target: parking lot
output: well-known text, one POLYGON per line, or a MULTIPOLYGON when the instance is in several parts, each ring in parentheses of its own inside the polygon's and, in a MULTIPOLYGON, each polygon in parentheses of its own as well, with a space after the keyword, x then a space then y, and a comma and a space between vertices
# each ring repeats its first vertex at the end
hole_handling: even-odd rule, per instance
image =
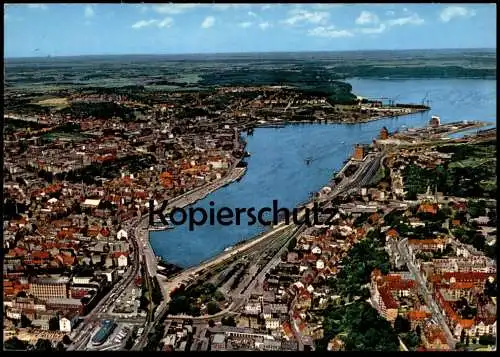
MULTIPOLYGON (((111 334, 105 341, 102 345, 96 346, 92 345, 92 338, 90 339, 85 348, 87 350, 92 350, 96 351, 105 350, 123 350, 126 342, 128 338, 132 333, 134 329, 138 325, 128 323, 118 322, 116 327, 111 334)), ((100 327, 99 325, 92 329, 90 333, 92 337, 99 331, 100 327)))

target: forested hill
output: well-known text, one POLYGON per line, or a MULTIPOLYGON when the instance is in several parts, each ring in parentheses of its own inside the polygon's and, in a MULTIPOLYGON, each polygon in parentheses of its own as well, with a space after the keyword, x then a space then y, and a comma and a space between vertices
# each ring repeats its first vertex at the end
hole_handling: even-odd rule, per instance
POLYGON ((266 53, 198 55, 140 55, 94 56, 38 58, 18 58, 5 60, 5 89, 58 90, 64 88, 142 86, 146 89, 163 90, 196 89, 207 89, 214 86, 260 85, 273 85, 286 84, 301 88, 343 87, 334 81, 344 81, 349 78, 399 79, 424 78, 469 78, 496 79, 496 49, 470 49, 464 50, 363 51, 341 52, 266 53))

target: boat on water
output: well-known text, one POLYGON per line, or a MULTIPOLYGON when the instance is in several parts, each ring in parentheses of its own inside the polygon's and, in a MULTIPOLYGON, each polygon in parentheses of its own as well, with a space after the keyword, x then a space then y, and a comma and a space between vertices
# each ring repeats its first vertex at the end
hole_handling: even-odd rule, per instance
POLYGON ((170 229, 173 229, 174 227, 170 225, 163 225, 161 226, 153 226, 149 228, 149 231, 162 231, 170 229))
POLYGON ((227 252, 233 249, 233 246, 229 246, 225 248, 224 251, 225 252, 227 252))

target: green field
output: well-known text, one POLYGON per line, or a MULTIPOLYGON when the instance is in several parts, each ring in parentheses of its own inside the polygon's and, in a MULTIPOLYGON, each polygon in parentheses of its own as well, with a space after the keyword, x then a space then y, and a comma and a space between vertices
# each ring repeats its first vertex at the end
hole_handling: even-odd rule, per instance
POLYGON ((162 84, 166 81, 188 86, 196 84, 202 87, 217 85, 270 85, 282 82, 301 87, 326 87, 333 81, 355 77, 364 78, 496 78, 496 50, 474 50, 465 50, 368 51, 296 53, 264 53, 197 55, 145 55, 97 56, 9 59, 5 60, 5 89, 44 90, 91 86, 114 87, 130 85, 152 85, 156 82, 162 84))

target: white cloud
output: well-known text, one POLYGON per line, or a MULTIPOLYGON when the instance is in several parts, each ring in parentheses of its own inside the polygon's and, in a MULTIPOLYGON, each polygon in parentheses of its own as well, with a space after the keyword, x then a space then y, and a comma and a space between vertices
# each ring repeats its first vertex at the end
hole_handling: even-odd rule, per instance
POLYGON ((255 13, 251 11, 249 11, 248 14, 249 16, 253 17, 257 17, 259 16, 255 13))
MULTIPOLYGON (((389 19, 383 22, 374 14, 366 11, 362 11, 355 24, 362 25, 372 24, 372 27, 367 27, 357 28, 353 30, 356 33, 364 34, 369 35, 380 34, 388 30, 392 27, 396 26, 413 25, 420 25, 424 23, 424 19, 420 18, 417 13, 408 13, 402 17, 389 19)), ((391 16, 395 15, 395 11, 390 10, 385 13, 391 16)), ((404 8, 404 12, 409 10, 405 9, 404 8)))
POLYGON ((251 27, 253 23, 251 22, 243 22, 238 25, 238 26, 242 28, 247 28, 251 27))
POLYGON ((44 4, 27 4, 27 7, 32 9, 36 9, 47 10, 47 6, 44 4))
POLYGON ((415 13, 409 16, 393 19, 387 21, 387 25, 390 26, 394 26, 413 25, 420 25, 424 23, 425 21, 421 18, 420 18, 418 14, 415 13))
POLYGON ((161 28, 167 27, 165 28, 171 27, 171 26, 173 23, 173 19, 170 17, 166 17, 166 18, 162 20, 162 21, 158 23, 158 27, 161 28))
POLYGON ((84 9, 84 15, 86 18, 90 18, 94 17, 95 13, 95 12, 92 6, 90 5, 86 5, 84 9))
POLYGON ((189 10, 199 6, 203 4, 163 4, 161 5, 157 5, 153 7, 154 11, 161 14, 166 14, 173 15, 183 13, 189 10))
POLYGON ((440 14, 440 18, 442 22, 448 22, 455 18, 466 17, 464 18, 475 16, 475 13, 476 14, 474 10, 470 10, 464 7, 458 6, 449 6, 442 10, 440 14))
POLYGON ((264 11, 269 9, 273 6, 269 4, 265 5, 264 4, 261 8, 261 10, 265 10, 264 11))
POLYGON ((358 29, 359 32, 365 34, 378 34, 382 33, 386 30, 386 26, 385 24, 381 24, 377 27, 371 28, 362 28, 358 29))
POLYGON ((160 21, 155 19, 146 20, 142 20, 137 22, 132 25, 132 28, 137 29, 142 29, 140 28, 155 26, 159 28, 167 28, 171 27, 174 21, 171 17, 167 17, 160 21))
POLYGON ((299 9, 295 9, 290 12, 290 17, 281 22, 288 25, 294 25, 302 23, 322 24, 326 22, 330 15, 328 12, 310 12, 305 10, 299 9))
POLYGON ((355 22, 357 25, 361 25, 376 24, 380 21, 377 15, 368 11, 362 11, 358 18, 357 18, 355 22))
POLYGON ((259 28, 262 30, 266 30, 267 28, 271 27, 271 24, 268 22, 264 22, 259 24, 259 28))
POLYGON ((143 28, 144 27, 148 27, 153 25, 159 22, 157 21, 159 20, 150 19, 152 20, 142 20, 137 22, 132 25, 132 28, 137 29, 143 28))
POLYGON ((208 28, 212 27, 215 23, 215 18, 213 16, 209 16, 205 18, 201 25, 202 28, 208 28))
POLYGON ((335 26, 330 26, 326 27, 317 27, 308 31, 308 35, 312 36, 330 38, 332 38, 351 37, 355 35, 349 31, 345 30, 335 30, 335 26))

